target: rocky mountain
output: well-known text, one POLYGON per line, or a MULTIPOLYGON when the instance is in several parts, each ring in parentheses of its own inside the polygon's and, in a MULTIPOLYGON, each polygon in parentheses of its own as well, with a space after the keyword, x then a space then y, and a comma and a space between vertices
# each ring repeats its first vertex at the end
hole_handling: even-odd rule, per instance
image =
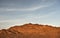
POLYGON ((55 27, 48 25, 37 24, 33 24, 29 23, 30 24, 19 25, 21 26, 15 26, 8 29, 4 29, 0 30, 0 38, 60 38, 60 27, 55 27))

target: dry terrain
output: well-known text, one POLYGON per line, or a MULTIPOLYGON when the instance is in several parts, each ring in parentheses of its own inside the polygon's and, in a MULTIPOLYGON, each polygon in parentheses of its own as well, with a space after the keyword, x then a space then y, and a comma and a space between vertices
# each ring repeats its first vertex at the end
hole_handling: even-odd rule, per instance
POLYGON ((29 23, 30 24, 26 24, 19 26, 15 26, 11 27, 8 29, 4 29, 0 30, 0 38, 60 38, 60 27, 55 27, 48 25, 37 24, 33 24, 29 23))

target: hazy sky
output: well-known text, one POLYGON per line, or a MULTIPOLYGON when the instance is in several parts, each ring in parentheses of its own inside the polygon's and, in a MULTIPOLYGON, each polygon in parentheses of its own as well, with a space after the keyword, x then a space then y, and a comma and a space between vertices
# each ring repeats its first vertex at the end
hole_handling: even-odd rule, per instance
POLYGON ((35 23, 44 24, 51 24, 56 26, 60 26, 60 0, 0 0, 0 29, 9 27, 14 25, 17 24, 31 23, 35 23))

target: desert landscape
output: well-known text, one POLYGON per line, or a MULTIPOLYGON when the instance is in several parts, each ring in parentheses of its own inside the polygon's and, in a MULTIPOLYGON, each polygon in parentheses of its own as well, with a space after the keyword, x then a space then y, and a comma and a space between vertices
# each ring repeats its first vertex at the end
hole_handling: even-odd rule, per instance
POLYGON ((48 25, 36 24, 28 23, 30 24, 25 24, 23 25, 10 27, 9 29, 4 29, 0 30, 0 38, 60 38, 60 27, 55 27, 48 25))
POLYGON ((0 0, 0 38, 60 38, 60 0, 0 0))

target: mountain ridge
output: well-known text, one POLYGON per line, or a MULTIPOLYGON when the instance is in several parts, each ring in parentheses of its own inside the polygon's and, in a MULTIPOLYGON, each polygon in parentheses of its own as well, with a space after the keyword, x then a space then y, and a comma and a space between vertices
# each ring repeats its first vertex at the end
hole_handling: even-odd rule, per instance
POLYGON ((36 24, 28 23, 30 24, 26 24, 19 26, 15 26, 11 27, 8 29, 4 29, 0 30, 0 37, 3 38, 60 38, 60 27, 55 27, 48 25, 36 24))

